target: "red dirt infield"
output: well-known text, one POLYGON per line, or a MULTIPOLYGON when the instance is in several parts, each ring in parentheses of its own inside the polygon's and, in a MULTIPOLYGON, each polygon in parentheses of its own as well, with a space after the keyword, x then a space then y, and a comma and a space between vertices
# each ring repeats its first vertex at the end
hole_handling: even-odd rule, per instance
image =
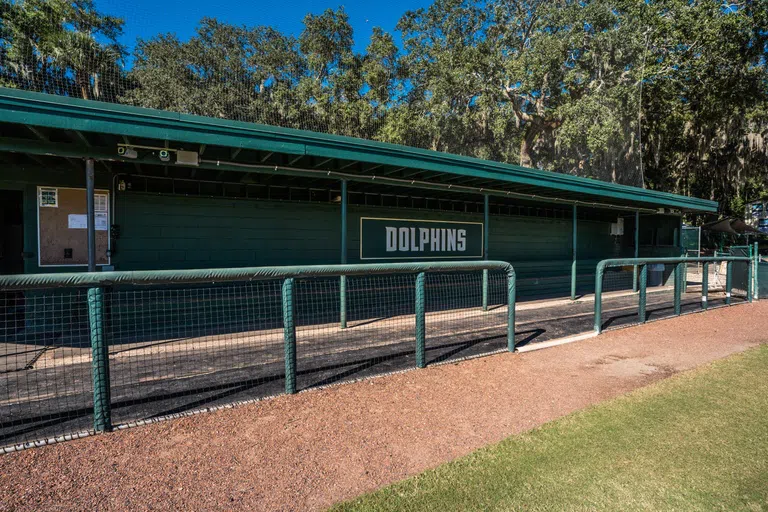
POLYGON ((587 406, 627 392, 670 375, 736 353, 768 340, 768 301, 731 307, 609 332, 598 337, 545 350, 516 354, 501 354, 270 399, 261 402, 0 456, 0 510, 316 510, 406 477, 587 406))

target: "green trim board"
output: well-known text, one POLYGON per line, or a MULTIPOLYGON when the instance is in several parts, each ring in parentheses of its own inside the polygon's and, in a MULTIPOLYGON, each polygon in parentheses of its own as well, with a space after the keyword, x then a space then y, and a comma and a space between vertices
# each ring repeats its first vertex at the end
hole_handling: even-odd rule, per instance
MULTIPOLYGON (((437 173, 437 181, 428 181, 371 175, 362 173, 356 174, 329 169, 288 167, 281 165, 202 160, 196 165, 173 164, 173 168, 214 170, 218 173, 227 172, 266 174, 294 178, 326 179, 389 186, 407 187, 416 190, 433 190, 455 194, 474 194, 523 200, 543 204, 576 204, 601 209, 635 211, 639 209, 647 213, 656 213, 656 208, 635 204, 629 205, 604 202, 603 199, 579 195, 572 198, 568 193, 560 192, 556 196, 550 192, 543 193, 537 188, 538 193, 522 192, 508 189, 511 182, 501 182, 485 181, 485 187, 456 183, 454 178, 444 179, 443 174, 437 173)), ((142 165, 158 166, 158 160, 151 157, 132 159, 116 156, 111 148, 90 146, 86 147, 67 143, 56 143, 14 138, 0 137, 0 151, 69 158, 93 158, 97 160, 142 165)), ((423 171, 409 169, 409 174, 419 174, 423 171)), ((472 182, 477 178, 466 177, 472 182)), ((159 166, 167 170, 167 164, 159 166)), ((399 170, 408 169, 400 166, 399 170)), ((119 174, 132 174, 128 172, 119 174)))
MULTIPOLYGON (((0 88, 0 118, 5 122, 60 129, 231 147, 381 165, 395 166, 488 180, 494 183, 532 187, 540 192, 585 195, 587 200, 598 198, 654 207, 713 213, 717 211, 717 202, 626 186, 456 155, 361 139, 175 113, 4 88, 0 88)), ((83 156, 91 156, 95 148, 78 147, 83 156)), ((121 160, 115 153, 110 159, 121 160)))
POLYGON ((483 258, 484 249, 484 224, 475 222, 445 221, 436 220, 369 217, 360 217, 360 260, 407 260, 430 259, 464 259, 483 258))

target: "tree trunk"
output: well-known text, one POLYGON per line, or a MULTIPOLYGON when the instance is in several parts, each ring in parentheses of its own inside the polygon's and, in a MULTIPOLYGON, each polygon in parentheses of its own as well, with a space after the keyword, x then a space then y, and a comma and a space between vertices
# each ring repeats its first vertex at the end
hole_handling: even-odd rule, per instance
POLYGON ((86 100, 89 99, 88 87, 89 83, 87 75, 83 71, 77 70, 75 74, 75 80, 80 90, 81 97, 86 100))
POLYGON ((520 154, 520 166, 532 168, 535 166, 532 155, 534 142, 539 130, 535 130, 530 124, 525 131, 525 134, 521 143, 520 154))

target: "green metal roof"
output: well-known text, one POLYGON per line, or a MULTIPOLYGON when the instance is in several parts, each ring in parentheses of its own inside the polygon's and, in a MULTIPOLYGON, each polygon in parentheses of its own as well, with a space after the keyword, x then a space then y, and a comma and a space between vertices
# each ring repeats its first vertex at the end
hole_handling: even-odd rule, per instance
POLYGON ((127 140, 162 141, 185 145, 185 149, 209 148, 199 167, 314 177, 344 178, 356 181, 457 191, 472 191, 512 197, 519 196, 546 202, 579 203, 630 209, 673 209, 690 212, 716 213, 718 202, 632 187, 451 154, 355 138, 242 122, 196 116, 4 88, 0 88, 0 129, 0 151, 67 157, 90 157, 107 161, 137 162, 117 156, 116 143, 127 140), (18 138, 12 125, 24 125, 39 136, 35 138, 18 138), (68 138, 41 136, 34 127, 69 133, 68 138))

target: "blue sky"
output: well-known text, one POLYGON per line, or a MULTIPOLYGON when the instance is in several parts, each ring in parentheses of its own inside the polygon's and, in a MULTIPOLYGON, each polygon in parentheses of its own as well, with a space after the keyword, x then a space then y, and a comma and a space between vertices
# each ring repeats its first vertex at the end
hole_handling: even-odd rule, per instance
POLYGON ((257 25, 268 25, 276 27, 283 32, 298 35, 302 29, 301 20, 307 12, 319 13, 328 8, 343 6, 348 14, 355 33, 356 50, 361 51, 367 46, 373 26, 379 26, 391 33, 404 11, 428 6, 431 2, 427 0, 403 0, 373 1, 357 0, 350 2, 328 0, 274 0, 260 1, 248 0, 242 1, 224 0, 219 2, 198 0, 96 0, 96 6, 100 11, 122 17, 126 21, 123 41, 131 50, 137 37, 148 38, 160 32, 174 32, 184 41, 191 36, 199 19, 205 16, 211 16, 233 24, 252 26, 257 25))

